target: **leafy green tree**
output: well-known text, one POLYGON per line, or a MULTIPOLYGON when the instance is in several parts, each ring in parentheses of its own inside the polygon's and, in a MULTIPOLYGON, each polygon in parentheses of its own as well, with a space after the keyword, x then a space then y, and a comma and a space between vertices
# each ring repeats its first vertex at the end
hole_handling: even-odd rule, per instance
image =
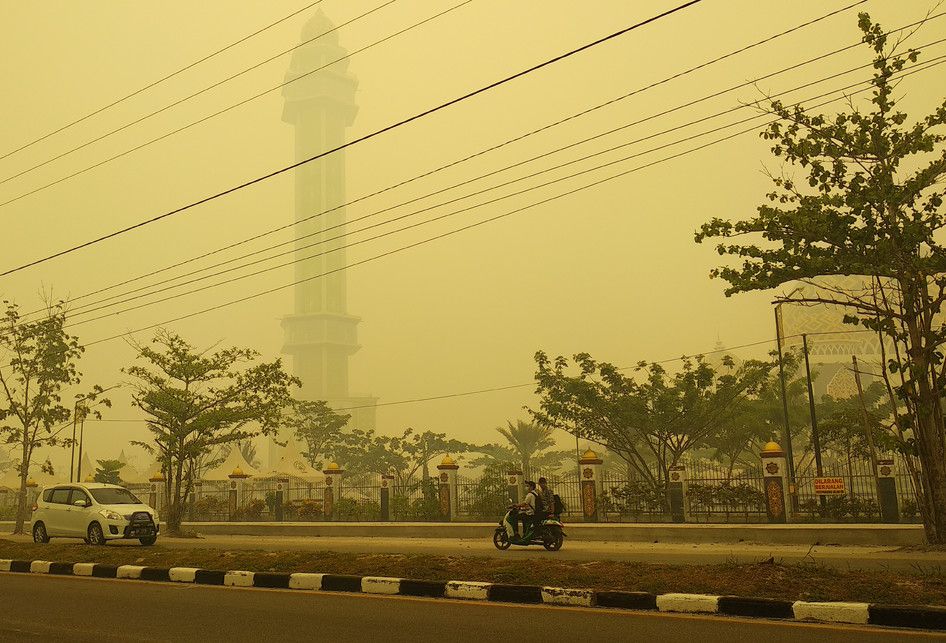
POLYGON ((572 453, 568 450, 555 450, 554 429, 532 422, 518 420, 514 423, 508 420, 506 427, 497 427, 496 431, 506 440, 505 444, 489 444, 475 447, 471 450, 484 454, 483 457, 473 461, 473 465, 482 465, 497 462, 509 467, 515 467, 521 470, 527 479, 531 479, 536 471, 556 468, 572 453))
MULTIPOLYGON (((27 482, 36 449, 46 447, 66 447, 72 444, 71 438, 62 437, 62 433, 71 426, 73 404, 63 405, 63 390, 80 384, 82 376, 78 369, 78 361, 84 350, 76 337, 65 332, 66 312, 62 303, 48 306, 44 316, 31 320, 23 320, 16 303, 4 301, 6 308, 0 321, 0 360, 4 364, 0 371, 0 439, 15 447, 15 466, 19 476, 19 490, 14 533, 21 533, 29 512, 27 501, 27 482)), ((89 394, 75 396, 87 402, 101 395, 103 388, 95 385, 89 394)), ((40 467, 48 473, 54 472, 48 458, 40 467)), ((102 397, 98 403, 108 406, 110 402, 102 397)))
POLYGON ((270 435, 278 430, 287 405, 291 403, 290 388, 302 384, 284 371, 280 361, 254 363, 259 354, 250 349, 230 348, 214 351, 197 349, 175 334, 162 330, 157 332, 151 343, 156 346, 136 345, 139 363, 123 370, 134 379, 128 384, 133 391, 132 402, 149 416, 147 423, 154 442, 133 442, 155 456, 161 464, 165 478, 165 494, 168 510, 167 525, 171 533, 179 532, 189 496, 202 466, 223 445, 238 443, 261 434, 270 435))
MULTIPOLYGON (((779 372, 775 367, 760 383, 752 396, 744 397, 734 409, 729 421, 720 425, 717 431, 706 440, 705 446, 713 450, 713 458, 727 466, 727 481, 732 477, 733 469, 740 465, 758 465, 759 454, 763 444, 772 439, 783 444, 785 420, 779 372)), ((786 382, 786 399, 789 411, 789 424, 794 445, 800 446, 807 442, 806 433, 810 419, 807 403, 807 391, 805 379, 799 376, 800 366, 798 356, 787 352, 783 360, 786 382)), ((800 448, 795 457, 796 472, 804 461, 804 450, 800 448)))
POLYGON ((297 401, 293 402, 284 420, 286 427, 292 430, 294 436, 305 445, 304 455, 311 466, 318 470, 322 469, 326 459, 332 457, 335 448, 339 446, 346 437, 342 432, 351 416, 339 414, 332 410, 325 401, 297 401))
POLYGON ((946 249, 943 245, 943 176, 946 171, 946 138, 935 130, 946 124, 946 100, 931 113, 908 122, 908 115, 896 108, 895 87, 906 66, 918 60, 917 50, 900 51, 903 41, 891 42, 881 27, 862 12, 858 23, 874 61, 870 103, 862 109, 852 101, 848 110, 832 115, 812 114, 800 106, 792 108, 774 100, 769 107, 778 118, 762 134, 773 143, 772 153, 804 174, 796 180, 789 172, 773 177, 774 189, 752 217, 734 222, 717 218, 702 226, 695 240, 719 239, 719 254, 737 258, 737 262, 717 268, 711 274, 727 281, 726 295, 775 288, 796 280, 808 286, 801 291, 778 297, 776 301, 805 305, 831 305, 845 311, 845 321, 877 332, 892 350, 885 361, 889 374, 898 379, 891 402, 900 432, 913 434, 922 468, 920 508, 929 542, 946 543, 946 434, 941 399, 946 391, 946 368, 942 348, 946 333, 942 308, 946 298, 946 249), (862 277, 858 286, 833 285, 817 278, 837 275, 862 277))
POLYGON ((94 482, 117 485, 122 484, 120 473, 121 469, 126 465, 118 460, 97 460, 98 467, 94 474, 94 482))
POLYGON ((641 363, 638 368, 640 380, 628 377, 611 364, 595 361, 587 353, 574 356, 577 373, 573 372, 568 360, 561 356, 552 361, 541 351, 536 353, 537 371, 535 376, 540 399, 539 410, 531 412, 541 425, 561 429, 604 446, 621 458, 637 473, 641 482, 654 490, 664 490, 670 467, 678 463, 685 453, 700 446, 731 422, 743 399, 753 394, 772 368, 772 363, 750 360, 737 367, 729 357, 717 368, 709 364, 701 357, 683 359, 679 371, 671 375, 661 365, 641 363), (651 466, 652 462, 658 464, 656 473, 651 466))

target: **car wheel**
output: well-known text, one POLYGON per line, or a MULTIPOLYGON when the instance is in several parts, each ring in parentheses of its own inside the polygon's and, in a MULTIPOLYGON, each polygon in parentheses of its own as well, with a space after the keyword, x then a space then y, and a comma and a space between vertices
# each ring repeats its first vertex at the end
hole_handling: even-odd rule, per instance
POLYGON ((106 545, 106 540, 101 527, 97 522, 93 522, 88 529, 87 541, 94 546, 106 545))
POLYGON ((155 536, 151 536, 149 537, 145 537, 139 538, 140 543, 144 546, 151 546, 156 543, 157 537, 155 536))
POLYGON ((33 537, 34 543, 48 543, 50 539, 46 530, 44 523, 38 521, 33 527, 32 533, 33 537))

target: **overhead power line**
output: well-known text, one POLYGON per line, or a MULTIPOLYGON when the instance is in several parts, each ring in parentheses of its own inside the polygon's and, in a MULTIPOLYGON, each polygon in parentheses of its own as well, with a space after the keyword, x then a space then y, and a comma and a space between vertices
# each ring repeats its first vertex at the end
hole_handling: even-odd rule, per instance
POLYGON ((561 54, 472 91, 415 114, 335 147, 321 152, 302 160, 177 208, 93 239, 4 271, 0 276, 12 274, 118 236, 192 209, 198 206, 259 183, 329 155, 371 139, 504 85, 524 76, 576 55, 589 49, 618 38, 639 28, 698 4, 704 0, 690 0, 690 1, 561 54))
POLYGON ((353 51, 345 54, 331 61, 292 78, 272 88, 267 89, 217 111, 105 159, 11 198, 0 202, 0 208, 13 203, 71 179, 158 142, 261 98, 278 89, 308 77, 316 73, 422 26, 455 10, 472 2, 474 0, 465 0, 460 3, 353 51))
POLYGON ((332 270, 267 289, 169 319, 83 344, 84 348, 124 338, 132 334, 150 330, 228 307, 251 300, 301 284, 400 253, 472 229, 491 223, 600 185, 635 172, 688 155, 739 136, 757 130, 754 126, 643 165, 632 168, 565 191, 552 196, 479 221, 402 246, 332 270))
MULTIPOLYGON (((676 79, 789 34, 856 6, 862 2, 857 2, 735 50, 605 102, 601 103, 466 156, 344 203, 229 244, 190 258, 71 298, 73 302, 151 277, 277 233, 330 213, 380 195, 522 140, 676 79)), ((623 127, 639 124, 701 102, 795 69, 847 50, 862 43, 858 42, 851 45, 762 76, 651 116, 631 123, 623 127)), ((444 191, 440 190, 395 205, 377 212, 381 213, 434 195, 444 191)), ((888 32, 895 33, 920 23, 914 23, 888 32)), ((31 315, 44 311, 36 310, 26 314, 31 315)), ((939 14, 929 19, 944 15, 939 14)))
MULTIPOLYGON (((73 318, 178 288, 217 276, 236 271, 314 247, 343 239, 348 236, 386 225, 489 192, 605 154, 750 107, 745 103, 737 106, 641 137, 628 141, 492 186, 438 203, 352 231, 347 230, 348 225, 372 218, 395 209, 503 172, 620 131, 639 123, 651 120, 655 116, 649 116, 553 149, 506 166, 426 194, 299 237, 151 284, 72 308, 69 315, 73 318), (293 249, 179 283, 174 282, 282 247, 293 244, 293 249), (333 237, 321 238, 307 245, 299 246, 298 242, 311 237, 319 237, 330 231, 343 228, 347 229, 333 237)), ((853 68, 811 81, 767 97, 775 99, 871 66, 871 62, 853 68)), ((243 278, 317 257, 363 243, 359 241, 322 253, 275 266, 237 278, 243 278)), ((546 183, 459 210, 458 214, 549 185, 546 183)), ((564 178, 568 178, 668 147, 663 145, 564 178)), ((816 100, 832 94, 860 86, 871 81, 860 81, 807 99, 816 100)), ((696 135, 702 136, 759 118, 758 115, 696 135)), ((941 56, 918 64, 923 67, 946 57, 941 56)), ((946 41, 945 39, 923 45, 923 49, 946 41)), ((673 145, 692 139, 686 138, 667 145, 673 145)), ((673 108, 662 113, 674 111, 679 108, 673 108)), ((164 302, 165 298, 152 303, 164 302)), ((440 217, 428 221, 437 221, 440 217)))
MULTIPOLYGON (((0 180, 1 185, 27 174, 94 144, 199 96, 281 57, 339 30, 392 4, 398 0, 387 0, 381 4, 292 47, 201 89, 138 118, 38 163, 0 180)), ((337 59, 290 79, 251 98, 253 100, 309 76, 351 56, 345 55, 337 59)), ((15 198, 2 204, 3 205, 14 202, 15 198)), ((250 101, 241 101, 237 106, 245 104, 250 101)), ((153 141, 161 140, 162 137, 153 141)))
MULTIPOLYGON (((527 193, 618 164, 637 157, 727 129, 767 116, 763 114, 754 116, 721 126, 640 152, 590 168, 506 195, 431 218, 423 221, 347 244, 318 253, 266 268, 180 293, 161 298, 69 324, 65 327, 73 327, 129 312, 214 288, 232 283, 268 272, 324 256, 336 252, 383 238, 461 214, 517 196, 527 193)), ((244 265, 162 289, 154 292, 136 296, 86 311, 85 314, 108 308, 170 290, 179 287, 245 268, 248 265, 244 265)), ((937 66, 946 62, 946 54, 911 68, 908 72, 896 75, 896 80, 937 66)), ((869 85, 862 92, 870 88, 869 79, 807 99, 815 100, 863 85, 869 85)), ((596 156, 604 152, 589 155, 575 161, 568 162, 523 178, 528 178, 596 156)), ((779 119, 771 119, 764 123, 739 131, 736 135, 748 133, 779 119)), ((358 232, 390 223, 417 214, 411 213, 392 220, 370 226, 358 232)), ((807 108, 812 109, 840 100, 835 98, 807 108)), ((347 235, 342 234, 330 240, 343 239, 347 235)), ((697 122, 718 116, 718 114, 702 119, 697 122)), ((669 131, 680 129, 688 125, 682 125, 669 131)), ((265 259, 254 262, 249 266, 265 261, 265 259)), ((518 179, 502 185, 507 185, 522 179, 518 179)), ((611 149, 619 149, 622 145, 611 149)))
MULTIPOLYGON (((457 398, 496 392, 501 392, 535 386, 536 382, 532 382, 501 386, 437 395, 411 398, 386 402, 337 408, 332 409, 339 412, 400 405, 457 398)), ((645 364, 663 364, 676 362, 697 357, 702 357, 770 344, 774 344, 778 340, 771 338, 729 347, 692 353, 673 358, 645 362, 645 364)), ((100 419, 90 418, 86 422, 112 422, 121 423, 146 422, 148 418, 104 418, 100 419)), ((807 333, 809 337, 817 335, 862 333, 875 331, 864 329, 859 330, 827 331, 807 333)), ((638 365, 616 368, 620 371, 624 371, 639 368, 638 365)), ((783 339, 801 337, 803 333, 797 333, 792 335, 783 336, 783 339)))
POLYGON ((22 145, 0 156, 0 161, 18 152, 28 148, 59 133, 154 87, 260 34, 321 3, 324 0, 316 0, 289 14, 225 46, 210 53, 191 63, 147 84, 140 88, 60 127, 22 145))

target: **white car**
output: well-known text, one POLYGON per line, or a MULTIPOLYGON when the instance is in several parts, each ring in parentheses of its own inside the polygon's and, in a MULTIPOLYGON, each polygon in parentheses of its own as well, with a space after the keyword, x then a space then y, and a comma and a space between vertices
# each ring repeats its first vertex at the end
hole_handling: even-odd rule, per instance
POLYGON ((33 508, 32 521, 33 542, 46 543, 53 537, 81 538, 92 545, 104 545, 108 540, 121 539, 137 539, 144 545, 152 545, 156 542, 159 531, 159 524, 155 510, 140 501, 134 494, 120 486, 100 483, 59 484, 45 489, 33 508))

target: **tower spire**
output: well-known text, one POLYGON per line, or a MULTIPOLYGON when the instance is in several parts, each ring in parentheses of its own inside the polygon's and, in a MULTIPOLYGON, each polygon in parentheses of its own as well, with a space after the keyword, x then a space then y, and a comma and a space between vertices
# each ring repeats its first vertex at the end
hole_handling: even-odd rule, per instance
MULTIPOLYGON (((331 253, 295 263, 295 281, 316 277, 295 286, 293 312, 283 318, 284 340, 283 352, 291 356, 293 372, 303 381, 302 397, 309 400, 325 400, 332 408, 367 407, 352 413, 352 424, 365 429, 374 428, 374 397, 352 397, 349 390, 349 359, 360 347, 357 341, 357 327, 361 318, 349 314, 347 297, 346 253, 343 238, 305 251, 302 247, 326 239, 325 229, 331 229, 332 238, 344 233, 345 209, 337 207, 345 202, 346 169, 344 152, 337 152, 296 168, 294 178, 297 260, 332 249, 331 253), (337 208, 324 215, 318 213, 337 208)), ((358 81, 348 70, 348 61, 344 60, 283 87, 284 104, 282 119, 295 128, 295 160, 301 160, 321 151, 341 145, 357 111, 355 97, 358 81)), ((285 80, 292 80, 344 56, 347 51, 339 45, 336 31, 295 50, 285 80)), ((325 34, 334 26, 319 9, 302 29, 302 41, 325 34)))

